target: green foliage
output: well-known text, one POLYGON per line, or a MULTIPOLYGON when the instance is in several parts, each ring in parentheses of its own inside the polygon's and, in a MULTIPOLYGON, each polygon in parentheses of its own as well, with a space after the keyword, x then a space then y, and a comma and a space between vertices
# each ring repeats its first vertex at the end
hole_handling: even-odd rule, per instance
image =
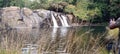
POLYGON ((13 6, 24 7, 25 5, 23 0, 11 0, 10 2, 10 6, 13 6))
POLYGON ((34 1, 28 0, 0 0, 0 7, 15 6, 23 7, 27 7, 33 9, 38 9, 42 8, 43 9, 47 9, 52 8, 58 10, 56 11, 60 10, 64 10, 65 11, 63 12, 72 13, 77 17, 81 19, 88 20, 94 18, 100 18, 104 20, 108 20, 110 18, 116 18, 120 17, 120 0, 32 0, 34 1), (66 3, 63 2, 65 2, 69 5, 63 5, 66 3), (56 5, 53 5, 54 4, 56 5), (54 6, 51 6, 52 5, 54 6))
POLYGON ((0 0, 0 7, 3 7, 3 0, 0 0))
POLYGON ((69 5, 65 7, 65 12, 71 13, 75 12, 75 6, 73 5, 69 5))
POLYGON ((4 7, 9 6, 10 2, 9 0, 0 0, 0 7, 4 7))
POLYGON ((99 8, 98 10, 98 8, 93 6, 92 2, 91 2, 88 0, 82 0, 78 2, 78 0, 76 5, 70 5, 66 6, 65 11, 65 12, 72 13, 77 17, 84 20, 90 20, 92 18, 100 17, 101 16, 101 12, 99 8), (91 4, 91 5, 90 6, 90 4, 91 4))
POLYGON ((87 9, 88 3, 84 0, 85 1, 82 0, 76 4, 76 11, 74 12, 75 16, 77 16, 82 19, 87 20, 88 19, 88 15, 86 14, 88 14, 88 10, 87 9))
POLYGON ((0 7, 2 4, 3 0, 0 0, 0 7))
POLYGON ((74 0, 66 0, 63 2, 66 2, 70 4, 72 4, 74 0))
POLYGON ((116 19, 119 15, 120 18, 120 0, 111 0, 110 3, 109 7, 110 17, 115 17, 116 19))
POLYGON ((38 2, 37 1, 33 1, 30 5, 31 6, 27 6, 30 7, 32 9, 39 9, 40 7, 38 6, 40 6, 38 2))
POLYGON ((109 18, 116 18, 120 17, 120 9, 119 11, 120 8, 119 3, 120 5, 120 0, 101 0, 97 1, 99 0, 94 0, 94 3, 96 6, 97 7, 101 10, 102 14, 101 13, 102 17, 101 18, 105 20, 109 20, 109 18))
MULTIPOLYGON (((25 7, 28 7, 32 9, 41 9, 39 8, 45 9, 49 9, 47 8, 51 5, 49 5, 50 1, 48 0, 36 0, 38 1, 33 1, 27 4, 30 4, 25 7)), ((27 0, 26 4, 28 2, 27 0)))
POLYGON ((24 7, 24 1, 22 0, 0 0, 0 7, 4 7, 15 6, 24 7))

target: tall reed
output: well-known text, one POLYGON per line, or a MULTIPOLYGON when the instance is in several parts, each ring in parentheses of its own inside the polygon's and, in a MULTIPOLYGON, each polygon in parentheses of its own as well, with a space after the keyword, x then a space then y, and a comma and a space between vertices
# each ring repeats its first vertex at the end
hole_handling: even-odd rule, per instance
POLYGON ((7 31, 7 30, 5 31, 0 31, 1 32, 0 35, 0 54, 22 54, 22 48, 26 47, 26 44, 35 44, 37 46, 36 49, 38 54, 48 54, 46 53, 53 54, 65 53, 72 54, 107 54, 107 52, 105 48, 104 41, 105 40, 102 40, 105 35, 105 34, 102 35, 98 34, 95 38, 92 33, 89 33, 89 31, 84 33, 80 35, 79 35, 74 31, 72 31, 72 30, 68 32, 67 36, 64 37, 56 36, 54 40, 53 41, 49 33, 49 30, 44 30, 43 34, 42 32, 40 32, 44 35, 38 34, 38 36, 34 36, 34 35, 29 33, 28 31, 26 32, 18 32, 15 30, 11 30, 7 31), (63 50, 59 51, 60 49, 58 48, 62 47, 62 49, 63 50), (62 46, 59 45, 62 44, 62 46))

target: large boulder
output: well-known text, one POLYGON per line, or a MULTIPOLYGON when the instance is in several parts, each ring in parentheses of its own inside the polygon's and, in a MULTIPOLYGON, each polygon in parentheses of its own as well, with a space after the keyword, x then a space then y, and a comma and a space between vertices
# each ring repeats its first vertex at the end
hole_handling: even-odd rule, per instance
POLYGON ((25 8, 21 8, 21 9, 18 7, 13 6, 9 7, 3 8, 0 10, 1 11, 3 12, 0 12, 1 13, 0 16, 0 22, 1 22, 7 25, 12 28, 16 28, 20 27, 18 28, 23 27, 32 27, 30 28, 37 26, 35 27, 39 26, 39 25, 44 19, 48 17, 48 14, 50 14, 49 11, 45 10, 38 10, 40 11, 36 10, 38 11, 32 11, 31 9, 25 8))
POLYGON ((2 15, 1 22, 2 22, 12 27, 18 24, 19 24, 18 19, 21 19, 19 12, 20 12, 20 8, 18 7, 5 7, 7 8, 3 8, 2 10, 2 14, 1 17, 2 15))

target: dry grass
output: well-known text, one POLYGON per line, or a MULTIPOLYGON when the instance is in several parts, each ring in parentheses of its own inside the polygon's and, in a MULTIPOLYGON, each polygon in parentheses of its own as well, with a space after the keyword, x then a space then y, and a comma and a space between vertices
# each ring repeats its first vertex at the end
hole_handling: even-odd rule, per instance
POLYGON ((50 31, 49 30, 45 30, 45 31, 46 33, 44 34, 44 35, 37 34, 39 35, 38 37, 32 36, 27 32, 17 33, 16 30, 11 30, 9 31, 4 31, 6 32, 1 31, 0 36, 0 54, 22 54, 22 48, 24 48, 26 44, 36 44, 37 46, 37 48, 36 48, 38 52, 38 54, 42 54, 43 53, 45 54, 46 51, 46 53, 48 52, 50 54, 59 54, 60 51, 58 51, 59 46, 60 48, 60 43, 63 43, 62 47, 64 51, 62 51, 62 53, 77 54, 106 54, 107 52, 105 50, 103 42, 100 42, 100 41, 104 35, 105 34, 101 35, 97 34, 99 35, 95 37, 91 36, 94 35, 89 33, 90 32, 86 32, 81 35, 79 35, 73 31, 69 31, 66 37, 59 37, 59 36, 54 39, 56 40, 51 40, 51 37, 50 36, 48 32, 46 31, 50 31), (47 33, 48 33, 48 34, 46 34, 47 33))

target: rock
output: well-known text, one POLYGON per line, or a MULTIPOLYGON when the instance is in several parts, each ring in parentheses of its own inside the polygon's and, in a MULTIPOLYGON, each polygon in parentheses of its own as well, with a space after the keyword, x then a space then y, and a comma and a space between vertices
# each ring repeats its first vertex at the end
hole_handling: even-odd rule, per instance
MULTIPOLYGON (((36 27, 40 28, 38 27, 50 27, 54 24, 53 23, 51 16, 51 12, 53 12, 55 16, 56 16, 57 23, 59 23, 60 25, 58 26, 63 26, 60 24, 61 22, 59 18, 57 18, 58 16, 56 15, 62 15, 66 16, 66 14, 60 13, 59 13, 52 11, 42 9, 32 10, 28 8, 22 8, 20 9, 19 7, 11 6, 12 7, 8 7, 0 9, 0 22, 1 22, 8 26, 12 28, 31 28, 31 29, 36 27)), ((71 15, 68 15, 68 18, 72 24, 73 17, 75 16, 71 15)))
POLYGON ((10 7, 3 8, 0 10, 0 14, 1 18, 0 16, 0 22, 1 22, 11 27, 12 28, 18 28, 22 27, 20 28, 26 27, 27 28, 38 27, 41 26, 39 25, 43 23, 40 23, 46 19, 46 18, 50 18, 50 11, 41 9, 36 10, 32 11, 32 10, 28 8, 24 8, 20 9, 19 7, 12 6, 10 7))
POLYGON ((32 10, 27 8, 23 8, 23 12, 25 16, 29 16, 32 15, 33 11, 32 10))
MULTIPOLYGON (((32 22, 34 20, 30 19, 30 17, 29 16, 32 16, 32 14, 33 13, 32 10, 29 9, 27 8, 23 8, 20 10, 20 8, 19 7, 14 7, 15 6, 7 7, 2 9, 3 10, 1 15, 1 22, 7 24, 9 26, 13 28, 18 27, 18 26, 21 26, 21 27, 24 26, 25 27, 26 26, 26 27, 32 27, 32 24, 33 22, 32 22), (20 11, 23 10, 23 11, 20 11), (23 19, 23 20, 20 19, 23 19), (21 14, 23 14, 21 15, 21 14), (24 20, 24 21, 23 20, 24 20)), ((32 17, 33 18, 33 17, 32 17)))
POLYGON ((34 12, 37 12, 40 17, 45 18, 50 18, 50 11, 42 9, 37 9, 39 10, 34 10, 34 12))
POLYGON ((5 24, 0 22, 0 32, 1 30, 6 28, 5 24))
POLYGON ((38 19, 33 15, 33 11, 27 8, 22 8, 21 11, 19 7, 10 6, 12 7, 1 8, 3 9, 1 10, 0 11, 1 15, 0 20, 3 24, 4 23, 9 26, 13 28, 17 28, 15 27, 19 28, 17 27, 21 28, 18 26, 20 26, 23 27, 21 26, 26 27, 33 27, 31 26, 35 25, 35 20, 41 21, 40 20, 42 19, 38 19), (2 11, 2 12, 1 13, 1 11, 2 11))
POLYGON ((71 14, 67 14, 67 16, 69 19, 69 23, 73 23, 73 22, 74 18, 73 20, 74 16, 71 14))
POLYGON ((20 12, 20 8, 18 7, 5 7, 7 8, 3 8, 2 16, 1 21, 2 22, 12 27, 13 26, 17 25, 18 23, 19 25, 18 20, 19 19, 21 19, 19 12, 20 12))

